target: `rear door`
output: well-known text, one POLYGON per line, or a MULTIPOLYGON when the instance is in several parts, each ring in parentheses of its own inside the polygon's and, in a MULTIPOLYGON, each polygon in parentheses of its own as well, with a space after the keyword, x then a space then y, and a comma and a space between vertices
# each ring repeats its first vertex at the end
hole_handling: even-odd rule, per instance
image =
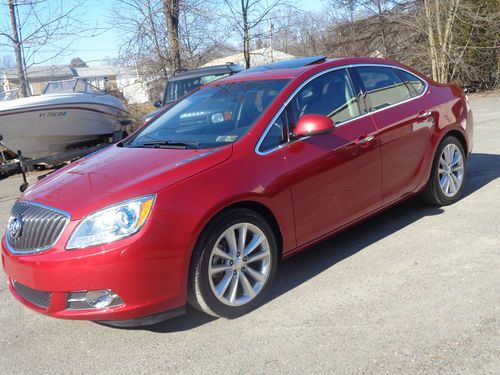
POLYGON ((377 130, 370 116, 362 116, 363 112, 358 103, 359 98, 355 93, 347 69, 338 69, 323 74, 307 83, 294 97, 270 129, 268 135, 262 142, 264 148, 276 147, 279 138, 286 140, 280 147, 286 160, 291 188, 295 218, 297 242, 299 246, 311 241, 348 223, 376 209, 381 206, 381 164, 377 141, 377 130), (337 127, 333 133, 294 140, 285 139, 303 114, 320 114, 330 116, 334 121, 337 127), (283 126, 288 128, 282 133, 283 126))
POLYGON ((353 68, 353 73, 361 83, 368 108, 379 131, 379 144, 382 161, 382 186, 383 204, 389 204, 415 189, 423 177, 424 171, 429 162, 429 156, 431 152, 431 138, 435 124, 434 114, 423 96, 426 87, 425 82, 406 71, 385 66, 361 66, 353 68))

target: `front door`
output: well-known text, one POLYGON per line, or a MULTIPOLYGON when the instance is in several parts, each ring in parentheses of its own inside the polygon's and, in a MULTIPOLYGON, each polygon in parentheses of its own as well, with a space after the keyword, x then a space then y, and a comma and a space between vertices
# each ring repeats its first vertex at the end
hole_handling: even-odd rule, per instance
POLYGON ((337 124, 334 133, 315 136, 292 141, 282 146, 288 169, 295 217, 297 245, 305 244, 347 224, 373 211, 381 206, 381 163, 377 130, 370 116, 363 116, 348 71, 344 69, 337 69, 321 75, 312 80, 303 87, 291 101, 286 109, 287 120, 289 131, 293 131, 294 125, 303 114, 320 114, 329 116, 337 124))

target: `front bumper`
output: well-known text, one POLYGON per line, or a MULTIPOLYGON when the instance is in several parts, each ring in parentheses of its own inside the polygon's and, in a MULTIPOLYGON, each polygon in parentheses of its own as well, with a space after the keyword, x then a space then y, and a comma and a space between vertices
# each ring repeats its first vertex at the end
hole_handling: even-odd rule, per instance
POLYGON ((50 249, 37 254, 18 255, 9 253, 5 239, 2 240, 2 263, 8 278, 11 292, 23 304, 36 311, 56 318, 104 321, 111 325, 113 321, 122 321, 123 325, 131 325, 126 322, 149 316, 162 314, 170 310, 181 313, 186 300, 186 278, 188 266, 187 238, 177 231, 174 236, 171 230, 160 224, 150 221, 140 232, 133 236, 113 243, 79 250, 65 250, 64 246, 67 240, 68 234, 72 232, 77 223, 71 222, 57 243, 50 249), (118 295, 123 303, 100 309, 70 309, 68 301, 71 292, 87 291, 90 290, 111 290, 118 295), (48 298, 46 303, 39 303, 29 296, 32 291, 48 298), (26 289, 15 288, 12 279, 26 289))

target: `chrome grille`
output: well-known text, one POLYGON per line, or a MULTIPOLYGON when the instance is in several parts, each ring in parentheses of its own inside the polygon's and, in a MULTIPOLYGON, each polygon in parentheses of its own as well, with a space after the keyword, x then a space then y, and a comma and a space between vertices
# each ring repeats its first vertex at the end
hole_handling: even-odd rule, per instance
POLYGON ((14 205, 12 209, 6 233, 6 238, 9 249, 12 253, 21 254, 40 252, 53 246, 69 221, 69 214, 63 212, 56 209, 29 202, 18 201, 14 205))
POLYGON ((11 278, 12 285, 14 289, 21 297, 35 305, 36 305, 45 309, 48 309, 50 302, 51 293, 30 288, 12 279, 11 278))

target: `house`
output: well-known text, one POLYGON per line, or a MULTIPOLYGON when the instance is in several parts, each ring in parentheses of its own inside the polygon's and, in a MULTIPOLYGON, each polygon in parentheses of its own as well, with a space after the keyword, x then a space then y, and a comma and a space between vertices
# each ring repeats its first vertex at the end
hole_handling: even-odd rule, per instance
POLYGON ((106 67, 96 66, 98 67, 81 67, 71 68, 76 72, 75 77, 83 78, 90 84, 102 90, 115 90, 117 87, 117 69, 106 67))
POLYGON ((124 97, 128 103, 133 104, 140 104, 145 103, 150 101, 148 83, 144 76, 140 74, 138 69, 134 68, 120 68, 116 77, 116 81, 117 89, 121 91, 124 97))
MULTIPOLYGON (((27 75, 29 83, 29 87, 32 95, 39 95, 44 88, 47 82, 52 81, 65 80, 72 79, 76 73, 70 66, 34 66, 27 69, 27 75)), ((0 77, 4 90, 10 90, 20 87, 19 79, 15 68, 8 68, 2 70, 0 77)))
MULTIPOLYGON (((250 63, 251 67, 263 65, 271 63, 277 61, 291 59, 296 57, 296 56, 268 47, 250 51, 250 63)), ((217 65, 223 65, 229 62, 245 66, 245 61, 244 57, 243 52, 236 54, 216 59, 211 61, 204 65, 204 67, 212 66, 217 65)))

